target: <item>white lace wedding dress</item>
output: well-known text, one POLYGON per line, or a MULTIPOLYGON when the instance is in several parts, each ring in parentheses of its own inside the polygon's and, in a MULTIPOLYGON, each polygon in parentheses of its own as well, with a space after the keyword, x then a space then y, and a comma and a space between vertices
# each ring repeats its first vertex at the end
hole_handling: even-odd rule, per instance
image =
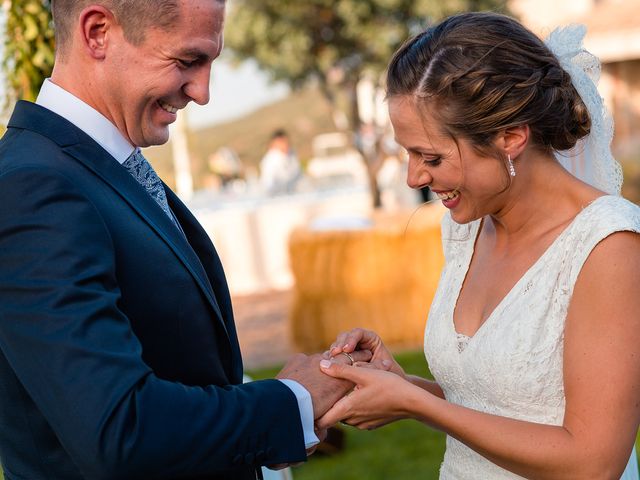
MULTIPOLYGON (((534 422, 558 425, 562 424, 565 404, 562 369, 564 323, 575 282, 583 264, 594 246, 615 231, 640 231, 640 208, 617 196, 602 196, 583 209, 547 250, 514 286, 472 338, 456 333, 453 322, 453 311, 472 256, 480 221, 458 226, 447 213, 441 226, 446 263, 430 312, 425 332, 425 354, 431 371, 450 402, 488 413, 534 422)), ((461 480, 476 479, 489 480, 522 478, 494 464, 455 439, 447 436, 447 447, 440 473, 440 480, 461 480)), ((629 467, 629 479, 639 478, 634 450, 629 467)))

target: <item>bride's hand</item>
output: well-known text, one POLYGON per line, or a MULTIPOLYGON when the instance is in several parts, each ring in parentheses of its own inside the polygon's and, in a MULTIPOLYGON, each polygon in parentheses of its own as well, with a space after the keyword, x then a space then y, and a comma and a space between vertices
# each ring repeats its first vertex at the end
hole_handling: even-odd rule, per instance
POLYGON ((372 331, 360 328, 356 328, 350 331, 341 333, 331 345, 329 349, 323 356, 327 359, 337 356, 343 352, 350 353, 356 350, 369 350, 373 354, 371 363, 380 369, 390 371, 404 378, 406 376, 404 371, 391 354, 382 341, 379 335, 372 331))
POLYGON ((411 398, 426 394, 422 390, 397 375, 390 372, 372 368, 365 368, 340 364, 327 360, 321 360, 320 365, 321 369, 325 374, 353 382, 356 386, 352 392, 338 401, 326 414, 316 421, 317 428, 323 429, 333 425, 339 421, 356 427, 360 429, 374 429, 396 420, 410 417, 411 398))

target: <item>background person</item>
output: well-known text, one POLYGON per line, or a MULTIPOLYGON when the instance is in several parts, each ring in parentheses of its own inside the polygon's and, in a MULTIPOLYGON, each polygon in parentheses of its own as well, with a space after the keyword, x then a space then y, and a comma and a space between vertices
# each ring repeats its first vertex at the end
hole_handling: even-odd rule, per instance
POLYGON ((279 129, 272 134, 267 151, 261 160, 260 165, 260 182, 264 191, 269 195, 275 195, 293 193, 297 183, 301 177, 301 172, 300 163, 296 154, 291 146, 288 134, 285 130, 279 129))

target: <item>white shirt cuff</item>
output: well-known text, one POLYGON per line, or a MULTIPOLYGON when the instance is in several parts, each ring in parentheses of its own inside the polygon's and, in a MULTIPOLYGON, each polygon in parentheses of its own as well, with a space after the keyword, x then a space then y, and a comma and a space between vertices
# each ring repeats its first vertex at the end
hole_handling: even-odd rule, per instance
POLYGON ((290 379, 278 379, 292 390, 297 399, 304 436, 305 448, 308 449, 316 445, 320 442, 314 431, 313 405, 310 393, 302 386, 302 385, 295 381, 290 379))

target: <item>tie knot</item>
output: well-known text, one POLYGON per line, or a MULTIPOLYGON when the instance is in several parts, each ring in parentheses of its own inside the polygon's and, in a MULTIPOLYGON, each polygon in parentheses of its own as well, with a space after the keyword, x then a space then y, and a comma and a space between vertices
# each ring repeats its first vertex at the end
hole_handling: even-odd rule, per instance
POLYGON ((157 176, 155 172, 140 150, 136 149, 125 161, 123 164, 132 175, 137 179, 141 179, 146 178, 152 175, 157 176))

